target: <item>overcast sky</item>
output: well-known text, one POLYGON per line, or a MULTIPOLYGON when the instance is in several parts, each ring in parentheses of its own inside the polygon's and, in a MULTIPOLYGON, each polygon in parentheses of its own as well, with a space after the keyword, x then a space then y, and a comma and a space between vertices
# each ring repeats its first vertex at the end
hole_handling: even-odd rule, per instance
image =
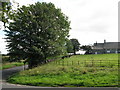
MULTIPOLYGON (((33 4, 34 3, 38 1, 49 2, 51 2, 55 4, 56 8, 61 8, 62 12, 67 16, 68 16, 70 21, 71 21, 71 27, 72 29, 70 31, 70 38, 74 38, 78 39, 81 45, 87 45, 95 43, 96 41, 99 43, 105 42, 104 41, 105 38, 107 42, 117 42, 118 40, 118 1, 120 1, 120 0, 15 0, 21 5, 33 4)), ((4 36, 4 34, 1 30, 0 32, 0 51, 2 51, 2 53, 6 53, 5 46, 6 44, 4 39, 2 39, 4 36)))

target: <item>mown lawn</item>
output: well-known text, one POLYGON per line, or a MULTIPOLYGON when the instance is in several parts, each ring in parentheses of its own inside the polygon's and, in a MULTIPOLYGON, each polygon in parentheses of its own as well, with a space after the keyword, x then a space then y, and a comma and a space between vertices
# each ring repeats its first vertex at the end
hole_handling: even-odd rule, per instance
POLYGON ((42 86, 61 87, 117 87, 118 85, 118 54, 101 54, 97 55, 78 55, 70 57, 71 58, 60 59, 49 63, 35 68, 23 71, 20 72, 12 76, 8 79, 9 82, 14 83, 26 85, 38 86, 42 86))

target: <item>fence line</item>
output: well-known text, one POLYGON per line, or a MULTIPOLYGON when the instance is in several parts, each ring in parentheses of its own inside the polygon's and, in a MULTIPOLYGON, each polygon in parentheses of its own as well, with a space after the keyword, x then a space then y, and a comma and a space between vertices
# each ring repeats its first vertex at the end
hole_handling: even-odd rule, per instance
POLYGON ((51 63, 54 63, 52 64, 65 66, 74 65, 72 66, 77 65, 83 67, 110 67, 111 68, 115 66, 118 66, 118 61, 116 60, 85 60, 79 61, 81 60, 77 61, 69 61, 59 60, 55 60, 55 61, 51 63), (115 62, 110 62, 112 61, 117 61, 115 62))

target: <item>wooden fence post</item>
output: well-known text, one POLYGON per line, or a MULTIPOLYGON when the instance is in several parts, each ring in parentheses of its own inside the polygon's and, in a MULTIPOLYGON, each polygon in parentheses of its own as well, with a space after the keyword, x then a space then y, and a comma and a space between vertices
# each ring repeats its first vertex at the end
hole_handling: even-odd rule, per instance
POLYGON ((86 68, 86 59, 84 63, 85 65, 86 68))
POLYGON ((109 61, 109 67, 110 65, 110 59, 109 61))
POLYGON ((73 66, 73 62, 72 60, 72 64, 73 66))
POLYGON ((101 59, 100 61, 100 67, 101 65, 101 59))
POLYGON ((79 62, 78 60, 78 64, 79 66, 79 62))
POLYGON ((92 68, 94 65, 94 60, 92 60, 92 68))

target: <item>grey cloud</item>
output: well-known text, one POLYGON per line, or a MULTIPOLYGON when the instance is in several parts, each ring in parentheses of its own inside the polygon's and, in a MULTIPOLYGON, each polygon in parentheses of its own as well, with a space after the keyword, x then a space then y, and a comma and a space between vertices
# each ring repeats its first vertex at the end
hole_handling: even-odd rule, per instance
POLYGON ((109 13, 105 11, 101 11, 99 10, 95 12, 91 18, 92 19, 96 19, 106 17, 110 16, 110 13, 109 13))
POLYGON ((98 24, 100 23, 96 24, 91 24, 93 25, 86 24, 86 26, 80 26, 77 28, 72 28, 72 31, 76 31, 85 32, 90 32, 103 33, 107 33, 108 32, 107 29, 108 31, 108 26, 104 24, 98 24))
POLYGON ((99 24, 97 25, 93 25, 89 27, 89 28, 91 32, 103 33, 107 33, 108 26, 106 25, 99 24))

